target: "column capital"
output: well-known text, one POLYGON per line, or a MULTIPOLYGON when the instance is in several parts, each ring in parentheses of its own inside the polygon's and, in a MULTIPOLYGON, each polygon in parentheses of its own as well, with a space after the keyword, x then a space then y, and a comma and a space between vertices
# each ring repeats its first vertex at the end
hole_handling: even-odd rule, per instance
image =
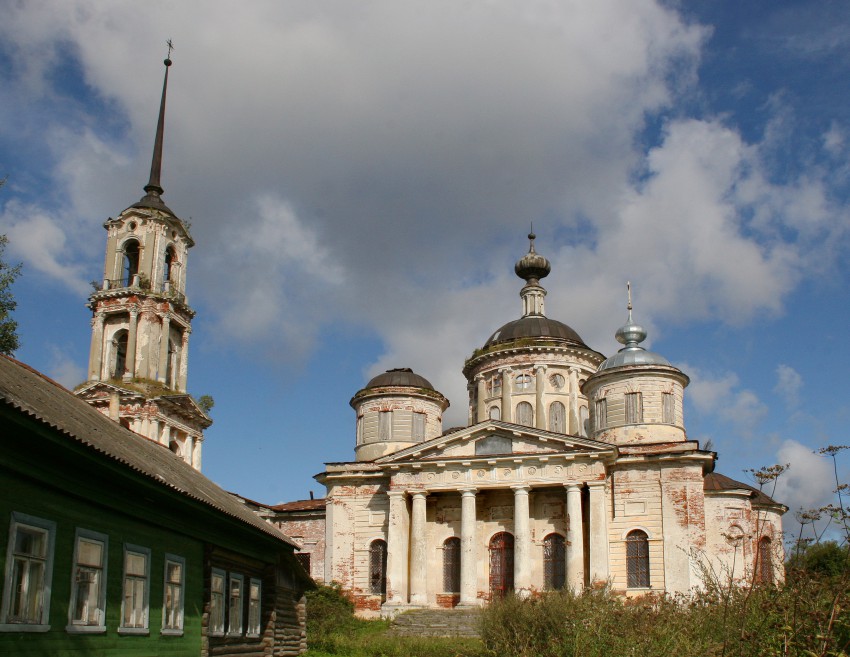
POLYGON ((502 366, 498 368, 498 372, 503 374, 505 373, 509 373, 514 370, 513 369, 512 367, 508 366, 502 366))
POLYGON ((129 313, 132 318, 137 318, 140 311, 139 307, 134 305, 129 308, 129 313))
POLYGON ((458 489, 462 496, 463 497, 475 497, 478 489, 474 487, 466 487, 458 489))
POLYGON ((534 369, 535 373, 539 371, 543 371, 544 373, 547 369, 549 367, 545 364, 538 364, 534 366, 534 369))
POLYGON ((573 373, 577 374, 581 372, 581 370, 579 367, 575 366, 570 366, 569 370, 571 374, 572 373, 573 373))
POLYGON ((474 381, 478 382, 484 380, 484 374, 482 373, 478 373, 473 377, 474 381))
POLYGON ((604 480, 598 480, 596 481, 589 481, 585 482, 588 488, 595 489, 604 489, 608 483, 604 480))
POLYGON ((410 490, 409 493, 414 499, 419 497, 420 498, 425 498, 429 493, 429 491, 421 490, 410 490))
POLYGON ((568 492, 573 491, 580 491, 581 487, 582 486, 578 483, 573 482, 569 483, 565 483, 564 486, 568 492))
POLYGON ((515 484, 510 487, 516 494, 527 493, 531 490, 531 485, 523 483, 521 484, 515 484))
POLYGON ((387 490, 387 495, 391 498, 404 498, 406 494, 406 491, 402 490, 389 490, 388 492, 387 490))

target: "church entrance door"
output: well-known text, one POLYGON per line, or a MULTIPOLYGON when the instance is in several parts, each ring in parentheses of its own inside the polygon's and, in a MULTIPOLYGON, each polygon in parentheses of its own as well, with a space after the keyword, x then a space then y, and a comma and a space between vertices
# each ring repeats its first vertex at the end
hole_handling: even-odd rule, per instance
POLYGON ((490 599, 501 598, 514 589, 514 538, 509 532, 499 532, 492 537, 489 544, 490 588, 490 599))

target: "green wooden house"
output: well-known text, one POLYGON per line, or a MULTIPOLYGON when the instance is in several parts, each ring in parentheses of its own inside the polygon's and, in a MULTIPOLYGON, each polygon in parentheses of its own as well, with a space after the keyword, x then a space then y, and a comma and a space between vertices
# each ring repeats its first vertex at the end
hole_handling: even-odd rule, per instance
POLYGON ((0 356, 0 570, 3 579, 0 606, 0 655, 98 655, 157 655, 298 655, 306 649, 303 591, 313 584, 293 555, 297 545, 164 446, 125 429, 43 375, 12 359, 0 356))

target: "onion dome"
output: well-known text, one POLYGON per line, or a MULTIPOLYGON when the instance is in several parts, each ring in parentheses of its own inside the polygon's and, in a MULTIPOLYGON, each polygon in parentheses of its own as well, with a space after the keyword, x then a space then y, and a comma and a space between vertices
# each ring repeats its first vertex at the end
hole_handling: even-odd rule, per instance
POLYGON ((598 367, 598 372, 618 367, 638 365, 660 365, 670 367, 670 363, 663 357, 640 346, 647 336, 646 330, 632 320, 632 309, 630 283, 629 284, 628 318, 625 324, 616 331, 615 336, 618 341, 624 345, 617 353, 606 360, 598 367))
POLYGON ((374 377, 366 384, 365 389, 393 386, 404 387, 421 388, 431 390, 435 390, 431 383, 423 377, 415 373, 409 368, 396 368, 387 371, 374 377))
POLYGON ((583 341, 574 329, 559 321, 542 316, 528 316, 506 323, 494 332, 485 343, 485 347, 502 342, 508 342, 525 338, 542 338, 558 340, 574 343, 579 346, 587 347, 583 341))
POLYGON ((551 272, 551 264, 546 258, 536 253, 534 247, 535 234, 532 231, 528 236, 530 243, 529 252, 518 261, 515 266, 515 272, 517 276, 525 280, 532 285, 538 284, 539 280, 546 277, 551 272))

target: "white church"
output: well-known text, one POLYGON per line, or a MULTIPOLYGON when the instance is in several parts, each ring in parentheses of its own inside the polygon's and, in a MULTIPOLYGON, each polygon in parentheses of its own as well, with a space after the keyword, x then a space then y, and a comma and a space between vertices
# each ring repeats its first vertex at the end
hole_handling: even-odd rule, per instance
POLYGON ((468 426, 444 431, 441 417, 450 402, 422 376, 407 369, 391 370, 372 379, 350 401, 356 415, 355 461, 329 463, 316 479, 327 487, 326 499, 291 503, 270 509, 275 523, 304 546, 304 561, 316 579, 338 583, 350 593, 361 616, 390 615, 412 607, 472 607, 512 592, 523 597, 566 586, 576 591, 604 585, 629 596, 650 592, 685 593, 702 586, 705 569, 737 578, 771 582, 782 576, 782 514, 788 509, 753 487, 713 472, 717 455, 687 437, 682 405, 688 376, 659 355, 641 347, 647 332, 633 321, 630 301, 627 322, 615 334, 623 348, 608 358, 587 346, 570 326, 545 316, 543 278, 550 273, 550 261, 536 253, 533 233, 528 252, 514 266, 523 281, 521 317, 502 326, 462 364, 468 387, 468 426))

